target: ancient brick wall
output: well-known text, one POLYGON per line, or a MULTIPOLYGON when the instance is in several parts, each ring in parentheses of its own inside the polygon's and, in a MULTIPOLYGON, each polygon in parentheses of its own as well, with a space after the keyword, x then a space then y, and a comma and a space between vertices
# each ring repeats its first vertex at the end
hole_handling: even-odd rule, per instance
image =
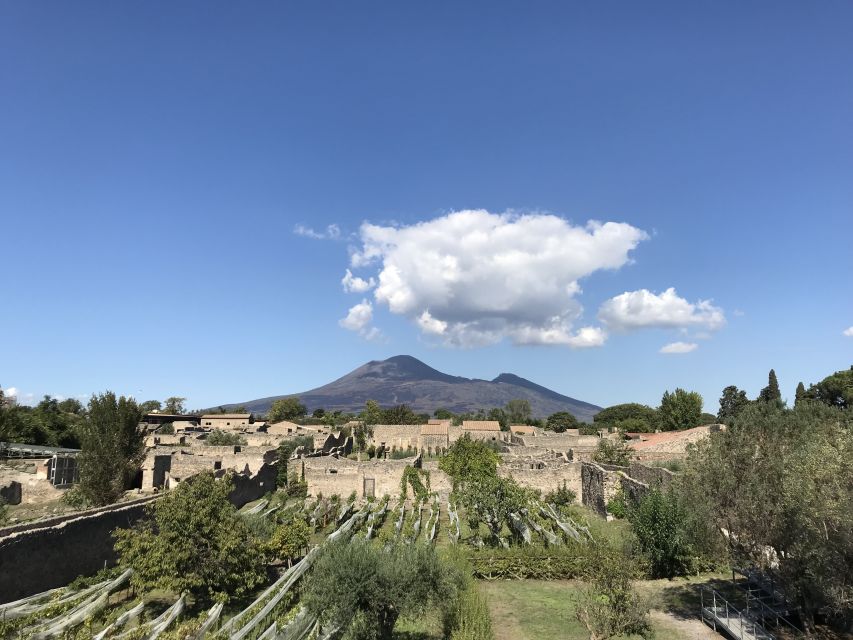
POLYGON ((637 462, 631 462, 626 473, 632 478, 652 488, 660 488, 664 490, 668 489, 675 477, 674 473, 665 468, 648 466, 637 462))
POLYGON ((581 474, 582 490, 582 503, 595 511, 603 517, 607 515, 606 504, 617 492, 621 485, 619 472, 606 469, 594 462, 582 462, 581 474))
POLYGON ((560 463, 548 461, 542 462, 529 461, 524 463, 518 462, 507 464, 502 464, 498 469, 499 475, 514 478, 518 484, 524 487, 540 490, 544 494, 562 487, 564 483, 566 487, 574 492, 579 500, 582 494, 581 463, 560 463))

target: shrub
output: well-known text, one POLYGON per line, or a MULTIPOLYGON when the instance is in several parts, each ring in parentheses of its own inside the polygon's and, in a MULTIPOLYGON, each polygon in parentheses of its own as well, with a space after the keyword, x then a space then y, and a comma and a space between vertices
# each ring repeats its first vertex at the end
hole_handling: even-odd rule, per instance
POLYGON ((632 451, 621 437, 617 440, 606 438, 601 439, 595 452, 593 458, 596 462, 613 465, 626 466, 629 464, 632 451))
POLYGON ((652 490, 640 500, 639 504, 628 509, 627 515, 638 541, 640 549, 649 561, 649 573, 652 578, 670 578, 695 572, 697 563, 696 556, 688 540, 687 520, 689 515, 673 492, 663 493, 658 490, 652 490))
POLYGON ((204 441, 205 444, 211 446, 235 446, 246 445, 246 440, 239 435, 239 434, 226 432, 221 430, 215 430, 210 433, 204 441))
POLYGON ((557 506, 567 506, 575 503, 577 497, 574 491, 568 489, 565 480, 562 486, 554 491, 552 491, 545 495, 544 500, 547 503, 551 503, 557 506))

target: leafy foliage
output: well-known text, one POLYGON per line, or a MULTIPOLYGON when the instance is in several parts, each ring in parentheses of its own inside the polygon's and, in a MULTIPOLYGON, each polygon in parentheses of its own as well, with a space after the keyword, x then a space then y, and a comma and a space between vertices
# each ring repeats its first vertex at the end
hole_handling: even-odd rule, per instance
POLYGON ((295 420, 304 417, 307 413, 307 408, 300 401, 298 397, 290 397, 273 401, 267 416, 268 421, 275 423, 287 420, 295 420))
POLYGON ((635 403, 626 403, 613 406, 603 409, 592 418, 597 427, 610 427, 625 431, 636 432, 654 432, 658 411, 646 405, 635 403))
POLYGON ((530 420, 532 411, 529 400, 525 399, 510 399, 505 406, 505 411, 510 424, 525 424, 530 420))
MULTIPOLYGON (((853 487, 853 413, 814 402, 802 402, 792 410, 764 402, 750 404, 725 431, 713 435, 693 448, 687 467, 678 480, 677 489, 700 521, 730 533, 729 546, 734 562, 770 568, 773 563, 779 580, 808 616, 820 612, 851 622, 850 603, 853 599, 853 487)), ((702 552, 715 541, 707 529, 699 528, 691 532, 691 543, 702 552)))
POLYGON ((652 490, 641 499, 639 504, 628 507, 627 516, 639 544, 639 548, 648 560, 650 578, 670 578, 694 573, 698 568, 696 555, 689 540, 687 523, 689 516, 688 511, 675 493, 652 490))
POLYGON ((721 423, 729 425, 750 402, 745 391, 739 389, 735 385, 731 385, 724 388, 719 403, 720 407, 717 416, 717 420, 721 423))
POLYGON ((132 583, 138 590, 164 589, 174 593, 189 592, 202 601, 221 600, 248 595, 266 579, 261 550, 228 498, 232 486, 228 477, 218 482, 210 472, 204 472, 183 483, 147 507, 147 517, 130 529, 118 529, 114 533, 120 565, 134 568, 132 583))
POLYGON ((309 526, 302 518, 295 518, 277 527, 265 547, 268 554, 273 558, 285 560, 290 565, 294 559, 298 558, 308 546, 311 531, 309 526))
POLYGON ((114 393, 109 392, 93 396, 89 402, 88 415, 79 428, 82 450, 78 459, 80 468, 80 491, 90 505, 103 505, 111 503, 118 499, 133 479, 144 457, 144 434, 139 427, 141 415, 138 407, 133 399, 122 396, 117 399, 114 393))
POLYGON ((664 392, 658 412, 657 424, 662 431, 671 431, 692 428, 700 424, 703 404, 702 396, 696 392, 689 392, 678 387, 674 392, 664 392))
POLYGON ((237 446, 246 445, 247 441, 238 434, 217 429, 211 432, 204 441, 205 444, 211 446, 237 446))
POLYGON ((565 432, 568 429, 577 428, 578 421, 570 412, 557 412, 548 417, 545 426, 546 429, 559 433, 565 432))
POLYGON ((316 562, 306 585, 303 602, 311 613, 319 616, 324 623, 344 629, 344 637, 354 640, 374 639, 385 640, 392 638, 394 626, 400 616, 417 617, 447 601, 453 601, 462 583, 462 578, 453 566, 441 561, 432 546, 416 544, 395 545, 386 550, 363 540, 330 544, 316 562))
POLYGON ((85 412, 79 401, 72 399, 59 402, 47 394, 35 408, 5 402, 0 388, 0 441, 79 448, 80 444, 78 431, 83 419, 85 412))
POLYGON ((562 485, 555 490, 548 493, 544 496, 544 502, 556 505, 557 506, 567 506, 575 503, 577 497, 574 491, 568 489, 565 480, 562 485))
POLYGON ((606 438, 601 439, 593 456, 593 460, 600 463, 622 466, 628 466, 632 453, 633 452, 621 436, 616 439, 606 438))
POLYGON ((482 477, 495 474, 500 460, 499 455, 482 441, 470 439, 469 434, 465 434, 447 449, 446 453, 439 462, 439 468, 451 477, 454 487, 458 486, 463 481, 475 481, 482 477))
POLYGON ((164 404, 164 409, 165 413, 179 415, 185 413, 185 404, 186 398, 182 397, 175 397, 177 396, 167 398, 164 404))
POLYGON ((817 383, 810 386, 805 393, 805 398, 815 400, 831 406, 842 408, 848 408, 853 407, 853 365, 850 369, 836 372, 817 383))
POLYGON ((764 402, 770 402, 774 403, 782 401, 781 393, 775 371, 771 369, 768 376, 768 385, 762 389, 757 400, 764 402))
POLYGON ((579 621, 587 628, 591 640, 605 640, 622 635, 636 634, 646 638, 652 638, 652 631, 648 618, 648 608, 644 606, 631 584, 633 573, 631 559, 618 551, 598 543, 591 545, 593 552, 591 569, 589 576, 590 587, 578 597, 576 615, 579 621))
POLYGON ((293 438, 289 438, 281 442, 278 448, 278 465, 277 486, 281 487, 288 484, 288 466, 290 458, 294 451, 300 446, 304 447, 306 451, 312 451, 314 443, 312 436, 298 436, 293 438))

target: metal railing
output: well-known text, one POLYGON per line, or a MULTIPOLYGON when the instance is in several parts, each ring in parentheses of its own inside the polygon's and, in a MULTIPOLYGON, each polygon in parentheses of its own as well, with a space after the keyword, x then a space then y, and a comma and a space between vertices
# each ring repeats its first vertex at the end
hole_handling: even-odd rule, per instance
POLYGON ((700 591, 702 621, 709 622, 716 632, 718 625, 724 628, 729 635, 738 640, 776 640, 775 636, 762 627, 756 620, 738 609, 714 589, 705 587, 700 591), (737 627, 731 624, 731 620, 737 620, 737 627))

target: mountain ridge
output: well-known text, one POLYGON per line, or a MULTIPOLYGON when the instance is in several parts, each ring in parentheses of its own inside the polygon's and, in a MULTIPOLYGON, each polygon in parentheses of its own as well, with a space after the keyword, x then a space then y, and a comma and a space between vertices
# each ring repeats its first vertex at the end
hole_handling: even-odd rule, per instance
POLYGON ((279 395, 226 405, 226 409, 241 406, 254 413, 265 413, 276 399, 298 397, 310 412, 318 408, 351 412, 359 412, 369 398, 375 400, 383 406, 407 404, 416 412, 432 413, 440 407, 458 413, 505 406, 510 399, 526 399, 530 401, 533 417, 544 417, 559 411, 568 411, 580 420, 589 421, 602 407, 564 395, 512 373, 502 373, 490 380, 450 375, 440 371, 409 355, 399 355, 383 360, 371 360, 341 377, 327 384, 305 392, 279 395))

